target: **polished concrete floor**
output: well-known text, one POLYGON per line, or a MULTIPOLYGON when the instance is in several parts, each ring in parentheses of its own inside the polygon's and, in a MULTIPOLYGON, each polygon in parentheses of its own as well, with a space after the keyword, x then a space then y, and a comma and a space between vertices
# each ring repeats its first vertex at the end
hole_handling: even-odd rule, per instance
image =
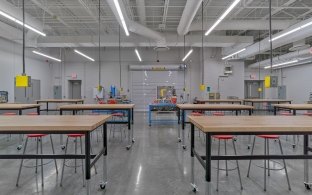
MULTIPOLYGON (((155 195, 166 194, 189 195, 194 194, 190 185, 190 154, 189 147, 184 151, 177 139, 178 124, 154 124, 149 128, 147 121, 147 115, 139 113, 135 115, 135 143, 129 151, 124 148, 127 144, 125 137, 122 142, 118 131, 114 137, 110 136, 108 152, 108 174, 109 182, 105 190, 100 190, 99 186, 102 176, 102 159, 97 163, 98 175, 92 169, 92 194, 123 195, 155 195)), ((58 160, 59 175, 55 172, 54 162, 50 160, 44 161, 44 187, 41 186, 40 167, 38 174, 35 174, 34 161, 30 159, 26 161, 22 171, 19 188, 15 186, 20 160, 0 160, 0 195, 42 194, 49 195, 56 194, 73 195, 86 194, 86 190, 82 185, 81 163, 78 161, 77 173, 74 172, 74 161, 67 161, 65 170, 63 187, 60 187, 60 176, 62 160, 58 160)), ((216 162, 213 162, 213 194, 221 195, 225 194, 236 195, 257 195, 268 194, 272 195, 285 194, 311 194, 312 192, 305 189, 303 182, 303 160, 288 160, 287 164, 292 190, 288 190, 284 170, 272 171, 267 184, 267 191, 263 192, 263 169, 261 168, 263 161, 253 161, 250 178, 246 177, 248 165, 248 161, 239 161, 244 189, 240 191, 238 176, 236 170, 229 172, 228 177, 221 171, 219 191, 215 191, 216 187, 216 162)), ((16 153, 17 136, 13 136, 8 142, 5 137, 1 137, 0 148, 0 153, 16 153)), ((196 159, 195 164, 195 180, 199 190, 196 194, 204 194, 204 170, 196 159)), ((302 153, 302 147, 300 143, 296 150, 291 148, 292 136, 287 142, 284 135, 282 142, 285 154, 302 153)), ((248 141, 247 136, 239 136, 236 145, 239 154, 246 154, 250 152, 247 148, 248 141)), ((205 140, 202 135, 198 136, 196 131, 196 148, 203 153, 205 140)), ((255 153, 263 153, 263 140, 257 139, 255 153)), ((280 154, 277 142, 271 142, 270 148, 272 153, 280 154)), ((62 153, 59 142, 59 136, 54 134, 54 140, 57 152, 62 153)), ((51 152, 49 139, 45 138, 44 143, 44 151, 51 152)), ((97 135, 93 134, 93 147, 96 151, 101 143, 96 140, 97 135)), ((35 153, 35 141, 30 141, 28 153, 35 153)), ((213 154, 217 153, 217 141, 213 141, 213 154)), ((277 168, 281 167, 279 162, 271 162, 272 167, 277 168)), ((190 143, 188 137, 189 125, 186 129, 187 147, 190 143)), ((228 142, 228 153, 234 152, 228 142)), ((234 162, 229 161, 229 168, 234 168, 234 162)), ((68 149, 73 153, 73 141, 68 149)), ((223 168, 224 163, 220 163, 223 168)))

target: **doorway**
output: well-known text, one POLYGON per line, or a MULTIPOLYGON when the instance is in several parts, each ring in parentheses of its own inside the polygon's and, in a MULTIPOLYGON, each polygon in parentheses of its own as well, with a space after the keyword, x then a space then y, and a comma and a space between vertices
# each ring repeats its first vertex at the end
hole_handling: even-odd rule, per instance
POLYGON ((82 81, 80 80, 69 80, 69 99, 81 99, 81 85, 82 81))
POLYGON ((15 102, 20 103, 34 103, 36 99, 37 100, 40 100, 41 96, 40 84, 40 80, 32 79, 29 87, 15 87, 14 92, 14 98, 15 102))
POLYGON ((264 81, 262 80, 258 81, 250 80, 245 80, 245 98, 248 99, 262 99, 264 96, 264 90, 263 85, 264 87, 264 81), (260 93, 258 90, 260 87, 262 90, 260 93))

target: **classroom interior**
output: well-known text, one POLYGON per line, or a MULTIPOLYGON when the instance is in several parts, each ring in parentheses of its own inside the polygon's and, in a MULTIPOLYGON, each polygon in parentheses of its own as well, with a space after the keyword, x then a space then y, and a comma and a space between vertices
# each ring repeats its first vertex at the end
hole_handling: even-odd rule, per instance
POLYGON ((91 195, 157 195, 161 194, 198 195, 253 195, 311 194, 312 110, 312 0, 1 0, 0 5, 0 133, 0 195, 42 194, 91 195))

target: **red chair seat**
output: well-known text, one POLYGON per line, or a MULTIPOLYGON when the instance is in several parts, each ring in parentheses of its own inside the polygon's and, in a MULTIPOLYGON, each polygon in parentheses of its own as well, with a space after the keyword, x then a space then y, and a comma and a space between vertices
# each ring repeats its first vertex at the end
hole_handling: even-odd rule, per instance
POLYGON ((27 113, 27 115, 34 116, 38 115, 38 113, 36 112, 29 112, 31 113, 27 113))
POLYGON ((226 140, 232 139, 235 137, 231 135, 214 135, 213 138, 217 139, 226 140))
POLYGON ((257 135, 258 137, 266 139, 279 139, 279 135, 257 135))
POLYGON ((194 116, 203 116, 203 114, 201 113, 195 112, 193 112, 189 115, 194 116))
POLYGON ((31 138, 35 138, 42 137, 46 136, 46 134, 28 134, 27 137, 31 138))
POLYGON ((286 116, 292 116, 294 114, 287 112, 280 112, 279 115, 286 116))
POLYGON ((123 113, 113 113, 112 116, 121 117, 123 117, 123 113))
POLYGON ((222 112, 213 112, 212 115, 215 116, 224 116, 224 113, 222 112))
POLYGON ((12 112, 5 112, 7 113, 3 113, 3 115, 8 116, 18 115, 16 113, 12 112))
POLYGON ((312 116, 312 113, 308 112, 303 114, 306 116, 312 116))
POLYGON ((71 137, 75 137, 73 138, 80 137, 84 136, 84 134, 83 134, 69 134, 66 136, 71 137))

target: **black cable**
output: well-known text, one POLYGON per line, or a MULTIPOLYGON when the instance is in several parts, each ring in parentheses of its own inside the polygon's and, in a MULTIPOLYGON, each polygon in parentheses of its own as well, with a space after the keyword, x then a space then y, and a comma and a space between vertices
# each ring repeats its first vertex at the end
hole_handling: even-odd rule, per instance
POLYGON ((100 26, 101 21, 100 14, 100 5, 101 7, 100 1, 102 0, 99 0, 99 8, 98 13, 99 11, 98 15, 99 19, 99 28, 98 26, 99 30, 98 28, 99 34, 98 40, 99 42, 99 49, 98 47, 99 51, 99 87, 101 84, 101 39, 100 35, 101 37, 100 28, 101 24, 100 26))
POLYGON ((22 2, 22 7, 23 11, 22 9, 23 15, 23 74, 21 75, 26 75, 25 66, 25 4, 24 0, 22 2))
POLYGON ((121 39, 120 28, 120 24, 119 26, 119 61, 120 75, 120 90, 121 88, 121 39))
MULTIPOLYGON (((184 61, 184 87, 183 91, 185 91, 186 83, 185 78, 186 74, 185 76, 186 72, 185 74, 186 68, 186 64, 184 61)), ((185 34, 184 37, 184 49, 183 47, 184 51, 184 57, 185 55, 185 34)))
POLYGON ((272 74, 273 62, 273 53, 272 46, 273 48, 272 41, 272 0, 269 0, 269 27, 270 25, 269 29, 269 33, 270 45, 270 67, 271 65, 270 70, 271 74, 272 74))

